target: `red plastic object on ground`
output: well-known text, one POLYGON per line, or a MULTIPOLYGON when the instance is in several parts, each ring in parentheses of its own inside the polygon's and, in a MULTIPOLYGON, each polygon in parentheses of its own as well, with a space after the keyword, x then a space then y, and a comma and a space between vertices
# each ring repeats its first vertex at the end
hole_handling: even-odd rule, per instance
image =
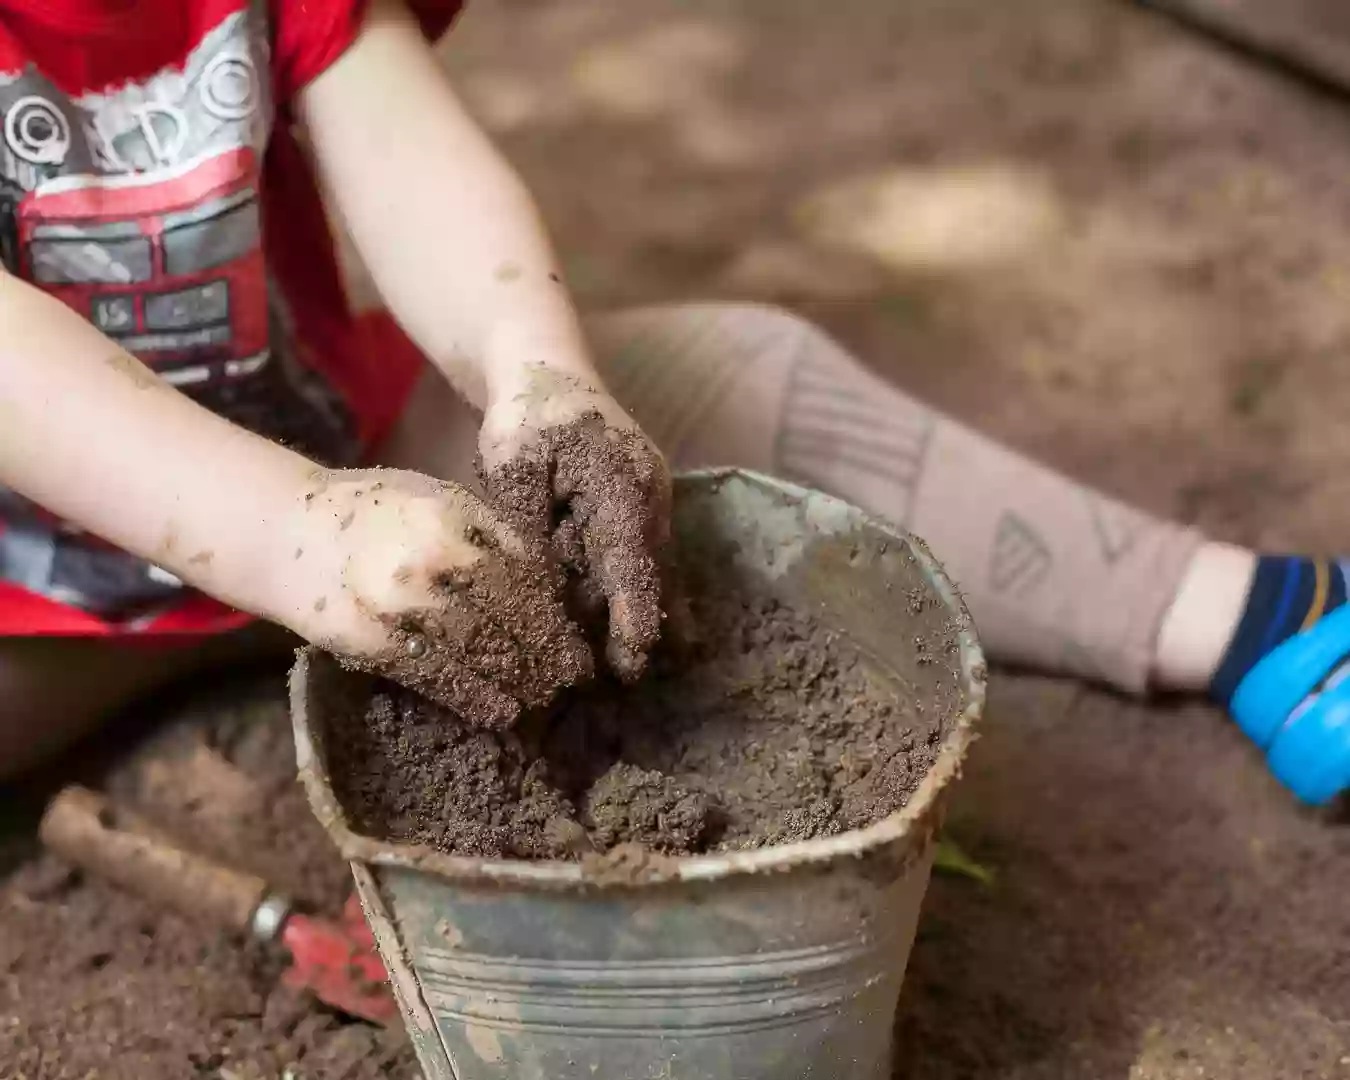
POLYGON ((336 923, 299 914, 288 916, 279 938, 290 954, 291 964, 282 976, 283 983, 295 989, 309 992, 338 1009, 382 1025, 392 1025, 400 1015, 389 985, 387 972, 376 950, 374 941, 357 897, 352 894, 344 907, 341 920, 336 923))

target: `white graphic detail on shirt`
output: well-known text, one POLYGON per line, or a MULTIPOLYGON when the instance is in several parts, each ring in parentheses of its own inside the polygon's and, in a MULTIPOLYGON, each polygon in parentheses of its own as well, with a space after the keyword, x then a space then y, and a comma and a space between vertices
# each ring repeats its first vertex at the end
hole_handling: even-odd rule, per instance
POLYGON ((5 144, 19 159, 33 166, 60 166, 65 162, 71 143, 70 125, 64 113, 50 100, 39 94, 20 99, 11 106, 6 115, 4 129, 5 144))

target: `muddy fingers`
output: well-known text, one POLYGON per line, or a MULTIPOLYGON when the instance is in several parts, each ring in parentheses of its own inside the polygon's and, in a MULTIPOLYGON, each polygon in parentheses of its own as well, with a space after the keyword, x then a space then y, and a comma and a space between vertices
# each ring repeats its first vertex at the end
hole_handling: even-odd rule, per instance
POLYGON ((387 471, 374 478, 354 474, 327 486, 320 523, 335 521, 324 534, 317 531, 305 547, 332 548, 320 565, 340 567, 337 580, 324 587, 325 604, 316 605, 304 631, 355 667, 387 676, 457 711, 474 726, 499 727, 511 723, 522 709, 545 704, 559 689, 588 679, 594 670, 591 655, 563 608, 564 574, 539 539, 519 533, 466 490, 416 475, 387 471))
POLYGON ((617 675, 631 681, 645 670, 648 656, 662 634, 662 584, 657 558, 669 535, 670 483, 664 461, 638 429, 611 426, 600 412, 593 410, 565 425, 546 431, 483 477, 484 486, 500 513, 518 527, 546 537, 555 556, 567 567, 572 579, 569 597, 573 612, 593 637, 603 636, 606 659, 617 675))
POLYGON ((606 657, 612 669, 625 681, 638 677, 646 667, 648 654, 660 637, 662 617, 660 579, 655 558, 646 550, 640 518, 642 511, 640 496, 633 490, 628 501, 603 506, 588 518, 583 529, 588 560, 601 592, 606 599, 609 618, 606 657))
POLYGON ((527 364, 509 380, 486 410, 480 441, 479 475, 496 510, 523 531, 548 540, 555 557, 569 570, 569 607, 592 639, 603 639, 607 662, 619 676, 630 681, 642 673, 662 631, 662 588, 659 559, 669 536, 672 485, 664 458, 623 409, 598 384, 542 364, 527 364))

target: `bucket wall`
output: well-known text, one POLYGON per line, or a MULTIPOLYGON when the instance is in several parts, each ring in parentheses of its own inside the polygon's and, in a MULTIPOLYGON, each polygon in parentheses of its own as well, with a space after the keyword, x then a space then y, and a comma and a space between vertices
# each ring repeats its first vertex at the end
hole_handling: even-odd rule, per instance
POLYGON ((876 859, 758 879, 668 885, 660 888, 556 895, 505 893, 498 887, 462 887, 445 897, 439 883, 414 870, 379 869, 373 879, 395 919, 450 1070, 443 1075, 464 1080, 617 1080, 621 1078, 881 1080, 888 1074, 890 1027, 929 874, 931 857, 926 849, 904 864, 884 866, 876 859))

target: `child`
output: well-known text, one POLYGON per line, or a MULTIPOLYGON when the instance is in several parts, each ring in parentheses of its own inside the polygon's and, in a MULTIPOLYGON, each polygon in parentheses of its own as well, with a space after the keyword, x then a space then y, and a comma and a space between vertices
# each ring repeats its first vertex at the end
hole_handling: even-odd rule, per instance
POLYGON ((0 480, 24 499, 6 499, 0 577, 0 668, 5 764, 16 769, 45 741, 55 742, 168 669, 198 662, 198 648, 128 650, 125 638, 181 638, 237 630, 248 611, 497 721, 587 672, 590 652, 572 634, 534 527, 549 524, 555 497, 582 511, 587 575, 611 605, 609 659, 620 671, 637 672, 660 627, 654 555, 665 532, 669 481, 662 458, 601 388, 528 194, 460 109, 422 36, 446 25, 455 5, 427 5, 420 26, 398 2, 253 3, 244 0, 7 0, 0 5, 7 274, 0 282, 0 480), (401 325, 446 378, 484 413, 478 442, 489 490, 510 494, 516 532, 467 492, 411 472, 352 472, 388 440, 415 386, 421 356, 383 320, 355 318, 346 304, 314 176, 322 178, 401 325))
POLYGON ((454 4, 341 0, 0 0, 0 256, 0 481, 18 493, 0 505, 0 772, 16 770, 156 682, 255 645, 244 611, 499 720, 585 673, 590 658, 561 613, 561 574, 544 552, 547 537, 609 610, 608 663, 632 677, 661 631, 656 558, 668 532, 668 476, 661 458, 605 385, 680 464, 737 464, 787 474, 837 493, 927 538, 963 586, 993 656, 1102 680, 1126 690, 1213 688, 1300 796, 1322 802, 1350 781, 1350 739, 1339 736, 1349 690, 1328 677, 1350 650, 1344 575, 1331 561, 1258 557, 1130 510, 1002 449, 875 380, 820 332, 784 313, 754 307, 691 307, 617 315, 581 330, 526 191, 462 110, 423 39, 447 26, 454 4), (351 311, 319 200, 319 188, 344 222, 407 341, 382 314, 351 311), (422 475, 467 481, 476 443, 494 512, 464 489, 422 475))

